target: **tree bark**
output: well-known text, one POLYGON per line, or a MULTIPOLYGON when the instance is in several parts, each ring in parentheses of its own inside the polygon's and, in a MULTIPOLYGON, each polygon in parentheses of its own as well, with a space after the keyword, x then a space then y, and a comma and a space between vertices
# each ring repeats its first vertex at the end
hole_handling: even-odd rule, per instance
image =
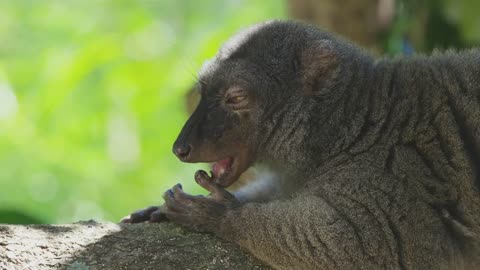
POLYGON ((164 270, 175 269, 268 269, 250 255, 246 253, 235 245, 221 240, 211 235, 194 233, 185 230, 170 223, 152 224, 133 224, 119 225, 111 223, 97 223, 93 221, 64 225, 0 225, 0 269, 4 270, 17 269, 59 269, 78 270, 107 269, 160 269, 164 270))

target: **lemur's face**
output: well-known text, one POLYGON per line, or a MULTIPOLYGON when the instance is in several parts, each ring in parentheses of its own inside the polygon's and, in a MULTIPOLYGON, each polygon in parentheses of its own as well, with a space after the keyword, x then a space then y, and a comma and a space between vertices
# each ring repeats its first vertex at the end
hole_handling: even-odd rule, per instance
POLYGON ((256 146, 255 142, 256 132, 260 129, 256 126, 259 115, 263 111, 261 107, 262 101, 257 93, 264 83, 258 81, 263 79, 261 74, 256 74, 256 70, 243 61, 224 61, 211 64, 209 72, 204 72, 200 74, 198 87, 201 97, 199 104, 183 128, 173 147, 174 152, 183 162, 201 162, 212 163, 212 175, 221 186, 228 186, 235 182, 239 177, 255 160, 256 146))

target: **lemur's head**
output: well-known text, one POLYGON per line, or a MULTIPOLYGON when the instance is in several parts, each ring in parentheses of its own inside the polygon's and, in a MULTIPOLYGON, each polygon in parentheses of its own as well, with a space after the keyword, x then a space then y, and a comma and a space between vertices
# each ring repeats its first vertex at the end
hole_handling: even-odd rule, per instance
POLYGON ((257 160, 258 153, 272 140, 280 136, 274 127, 276 122, 282 122, 282 111, 288 110, 290 105, 315 96, 328 96, 329 89, 336 77, 337 71, 336 51, 331 36, 312 27, 297 23, 273 21, 255 25, 237 34, 226 43, 212 60, 206 62, 199 73, 198 90, 201 96, 199 104, 185 125, 173 146, 173 151, 183 162, 202 162, 213 163, 212 172, 217 183, 225 187, 230 185, 250 166, 257 160))

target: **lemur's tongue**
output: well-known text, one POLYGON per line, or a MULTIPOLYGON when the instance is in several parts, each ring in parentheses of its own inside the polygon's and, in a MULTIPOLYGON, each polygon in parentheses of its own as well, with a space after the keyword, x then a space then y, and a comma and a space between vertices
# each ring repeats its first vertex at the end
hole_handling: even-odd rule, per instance
POLYGON ((227 170, 229 170, 232 164, 232 160, 234 160, 230 157, 223 159, 218 161, 213 164, 212 168, 212 172, 214 177, 217 178, 221 177, 227 170))

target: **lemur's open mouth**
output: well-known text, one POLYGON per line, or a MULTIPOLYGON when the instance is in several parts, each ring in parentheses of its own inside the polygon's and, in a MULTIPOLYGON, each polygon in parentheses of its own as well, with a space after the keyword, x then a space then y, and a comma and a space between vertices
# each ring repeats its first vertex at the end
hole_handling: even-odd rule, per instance
POLYGON ((222 176, 230 171, 232 167, 233 159, 232 157, 227 157, 227 158, 220 160, 212 164, 212 173, 214 177, 218 178, 222 176))
POLYGON ((215 180, 216 183, 224 187, 227 187, 237 180, 238 176, 237 169, 237 164, 238 164, 237 160, 232 157, 229 157, 222 159, 211 164, 212 172, 212 176, 215 180))
POLYGON ((216 183, 223 187, 227 187, 233 184, 240 176, 244 171, 246 171, 251 164, 252 163, 248 155, 248 151, 244 150, 237 152, 235 156, 230 156, 219 160, 211 164, 212 172, 212 176, 216 183))

